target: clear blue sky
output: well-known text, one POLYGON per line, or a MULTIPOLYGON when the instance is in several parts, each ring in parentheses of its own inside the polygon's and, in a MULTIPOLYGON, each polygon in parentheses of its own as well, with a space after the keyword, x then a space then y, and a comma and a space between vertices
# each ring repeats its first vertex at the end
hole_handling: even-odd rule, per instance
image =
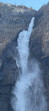
POLYGON ((0 0, 0 2, 13 4, 20 5, 24 5, 28 7, 31 7, 37 10, 43 5, 48 3, 49 1, 49 0, 0 0))

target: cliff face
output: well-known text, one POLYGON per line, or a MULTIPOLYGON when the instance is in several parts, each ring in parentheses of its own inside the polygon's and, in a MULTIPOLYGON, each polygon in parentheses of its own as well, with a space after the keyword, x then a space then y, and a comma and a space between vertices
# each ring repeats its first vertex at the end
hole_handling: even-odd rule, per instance
MULTIPOLYGON (((29 47, 30 49, 30 53, 29 58, 31 58, 31 60, 34 58, 38 60, 39 61, 41 65, 41 69, 43 70, 43 79, 46 90, 45 94, 47 98, 47 103, 49 104, 49 4, 42 7, 38 12, 30 8, 30 9, 26 7, 22 6, 15 6, 7 4, 0 4, 0 111, 12 111, 11 104, 10 106, 11 94, 12 88, 14 85, 18 75, 19 74, 18 69, 16 65, 15 57, 18 56, 17 53, 16 47, 17 45, 17 40, 18 34, 21 30, 26 29, 27 29, 29 24, 32 17, 35 17, 34 29, 31 36, 30 41, 29 47)), ((49 111, 49 106, 48 107, 48 111, 49 111)))
POLYGON ((2 50, 5 49, 6 44, 11 41, 15 36, 16 38, 16 36, 20 30, 26 29, 28 27, 28 23, 29 23, 33 15, 34 16, 36 12, 37 11, 30 9, 26 8, 28 7, 20 6, 7 5, 9 4, 5 5, 7 4, 0 4, 0 48, 1 46, 0 50, 0 54, 2 54, 2 50))
MULTIPOLYGON (((49 104, 49 4, 44 6, 37 12, 37 15, 35 17, 35 21, 34 30, 31 36, 30 43, 30 58, 36 58, 39 62, 40 60, 42 71, 43 69, 43 78, 46 89, 46 93, 47 99, 48 104, 49 104)), ((49 110, 49 106, 48 105, 48 110, 49 110)))

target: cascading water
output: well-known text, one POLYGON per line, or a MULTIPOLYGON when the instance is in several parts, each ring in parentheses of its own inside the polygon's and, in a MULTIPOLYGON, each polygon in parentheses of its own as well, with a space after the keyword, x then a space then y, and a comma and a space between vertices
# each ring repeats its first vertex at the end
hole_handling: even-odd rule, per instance
POLYGON ((13 91, 14 97, 12 99, 12 106, 14 110, 15 111, 46 111, 46 102, 45 97, 43 93, 43 84, 40 78, 40 70, 39 66, 37 62, 33 63, 32 62, 33 68, 33 69, 31 72, 30 69, 28 67, 28 63, 29 49, 29 42, 30 36, 32 32, 34 24, 34 17, 33 17, 29 25, 29 26, 28 30, 23 30, 23 31, 19 33, 18 40, 18 50, 20 57, 20 61, 18 62, 16 57, 16 61, 18 65, 19 68, 20 66, 21 70, 20 75, 16 83, 13 91))

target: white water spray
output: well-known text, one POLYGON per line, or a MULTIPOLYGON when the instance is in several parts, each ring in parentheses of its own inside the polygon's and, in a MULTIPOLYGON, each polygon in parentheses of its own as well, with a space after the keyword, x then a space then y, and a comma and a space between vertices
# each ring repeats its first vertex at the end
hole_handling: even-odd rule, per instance
POLYGON ((22 73, 20 73, 20 76, 15 85, 15 87, 13 93, 15 97, 13 97, 12 102, 12 106, 14 110, 15 111, 46 111, 46 102, 42 89, 43 91, 43 86, 42 82, 40 78, 40 71, 39 66, 37 62, 32 64, 34 66, 34 70, 30 71, 29 70, 31 69, 28 69, 28 63, 29 49, 29 42, 30 36, 32 32, 34 24, 34 18, 32 18, 31 23, 30 21, 29 27, 27 31, 23 30, 23 31, 19 33, 18 40, 18 50, 20 57, 20 67, 22 71, 22 73))

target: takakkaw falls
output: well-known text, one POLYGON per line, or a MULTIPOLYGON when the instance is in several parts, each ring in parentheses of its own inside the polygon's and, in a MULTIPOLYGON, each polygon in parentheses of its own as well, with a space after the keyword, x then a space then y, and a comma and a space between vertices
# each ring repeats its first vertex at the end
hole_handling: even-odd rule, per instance
POLYGON ((19 33, 17 43, 18 41, 18 44, 17 49, 19 54, 17 55, 19 55, 18 58, 16 56, 16 63, 19 69, 19 76, 16 82, 15 87, 14 87, 12 92, 13 96, 11 102, 12 106, 14 111, 47 111, 47 107, 46 98, 44 94, 44 85, 42 80, 40 76, 41 76, 42 71, 40 69, 39 64, 38 62, 33 60, 32 63, 29 61, 29 42, 32 31, 33 31, 34 21, 35 18, 33 17, 31 20, 30 24, 29 25, 28 30, 24 30, 19 33), (29 68, 29 64, 31 64, 32 68, 29 68))

